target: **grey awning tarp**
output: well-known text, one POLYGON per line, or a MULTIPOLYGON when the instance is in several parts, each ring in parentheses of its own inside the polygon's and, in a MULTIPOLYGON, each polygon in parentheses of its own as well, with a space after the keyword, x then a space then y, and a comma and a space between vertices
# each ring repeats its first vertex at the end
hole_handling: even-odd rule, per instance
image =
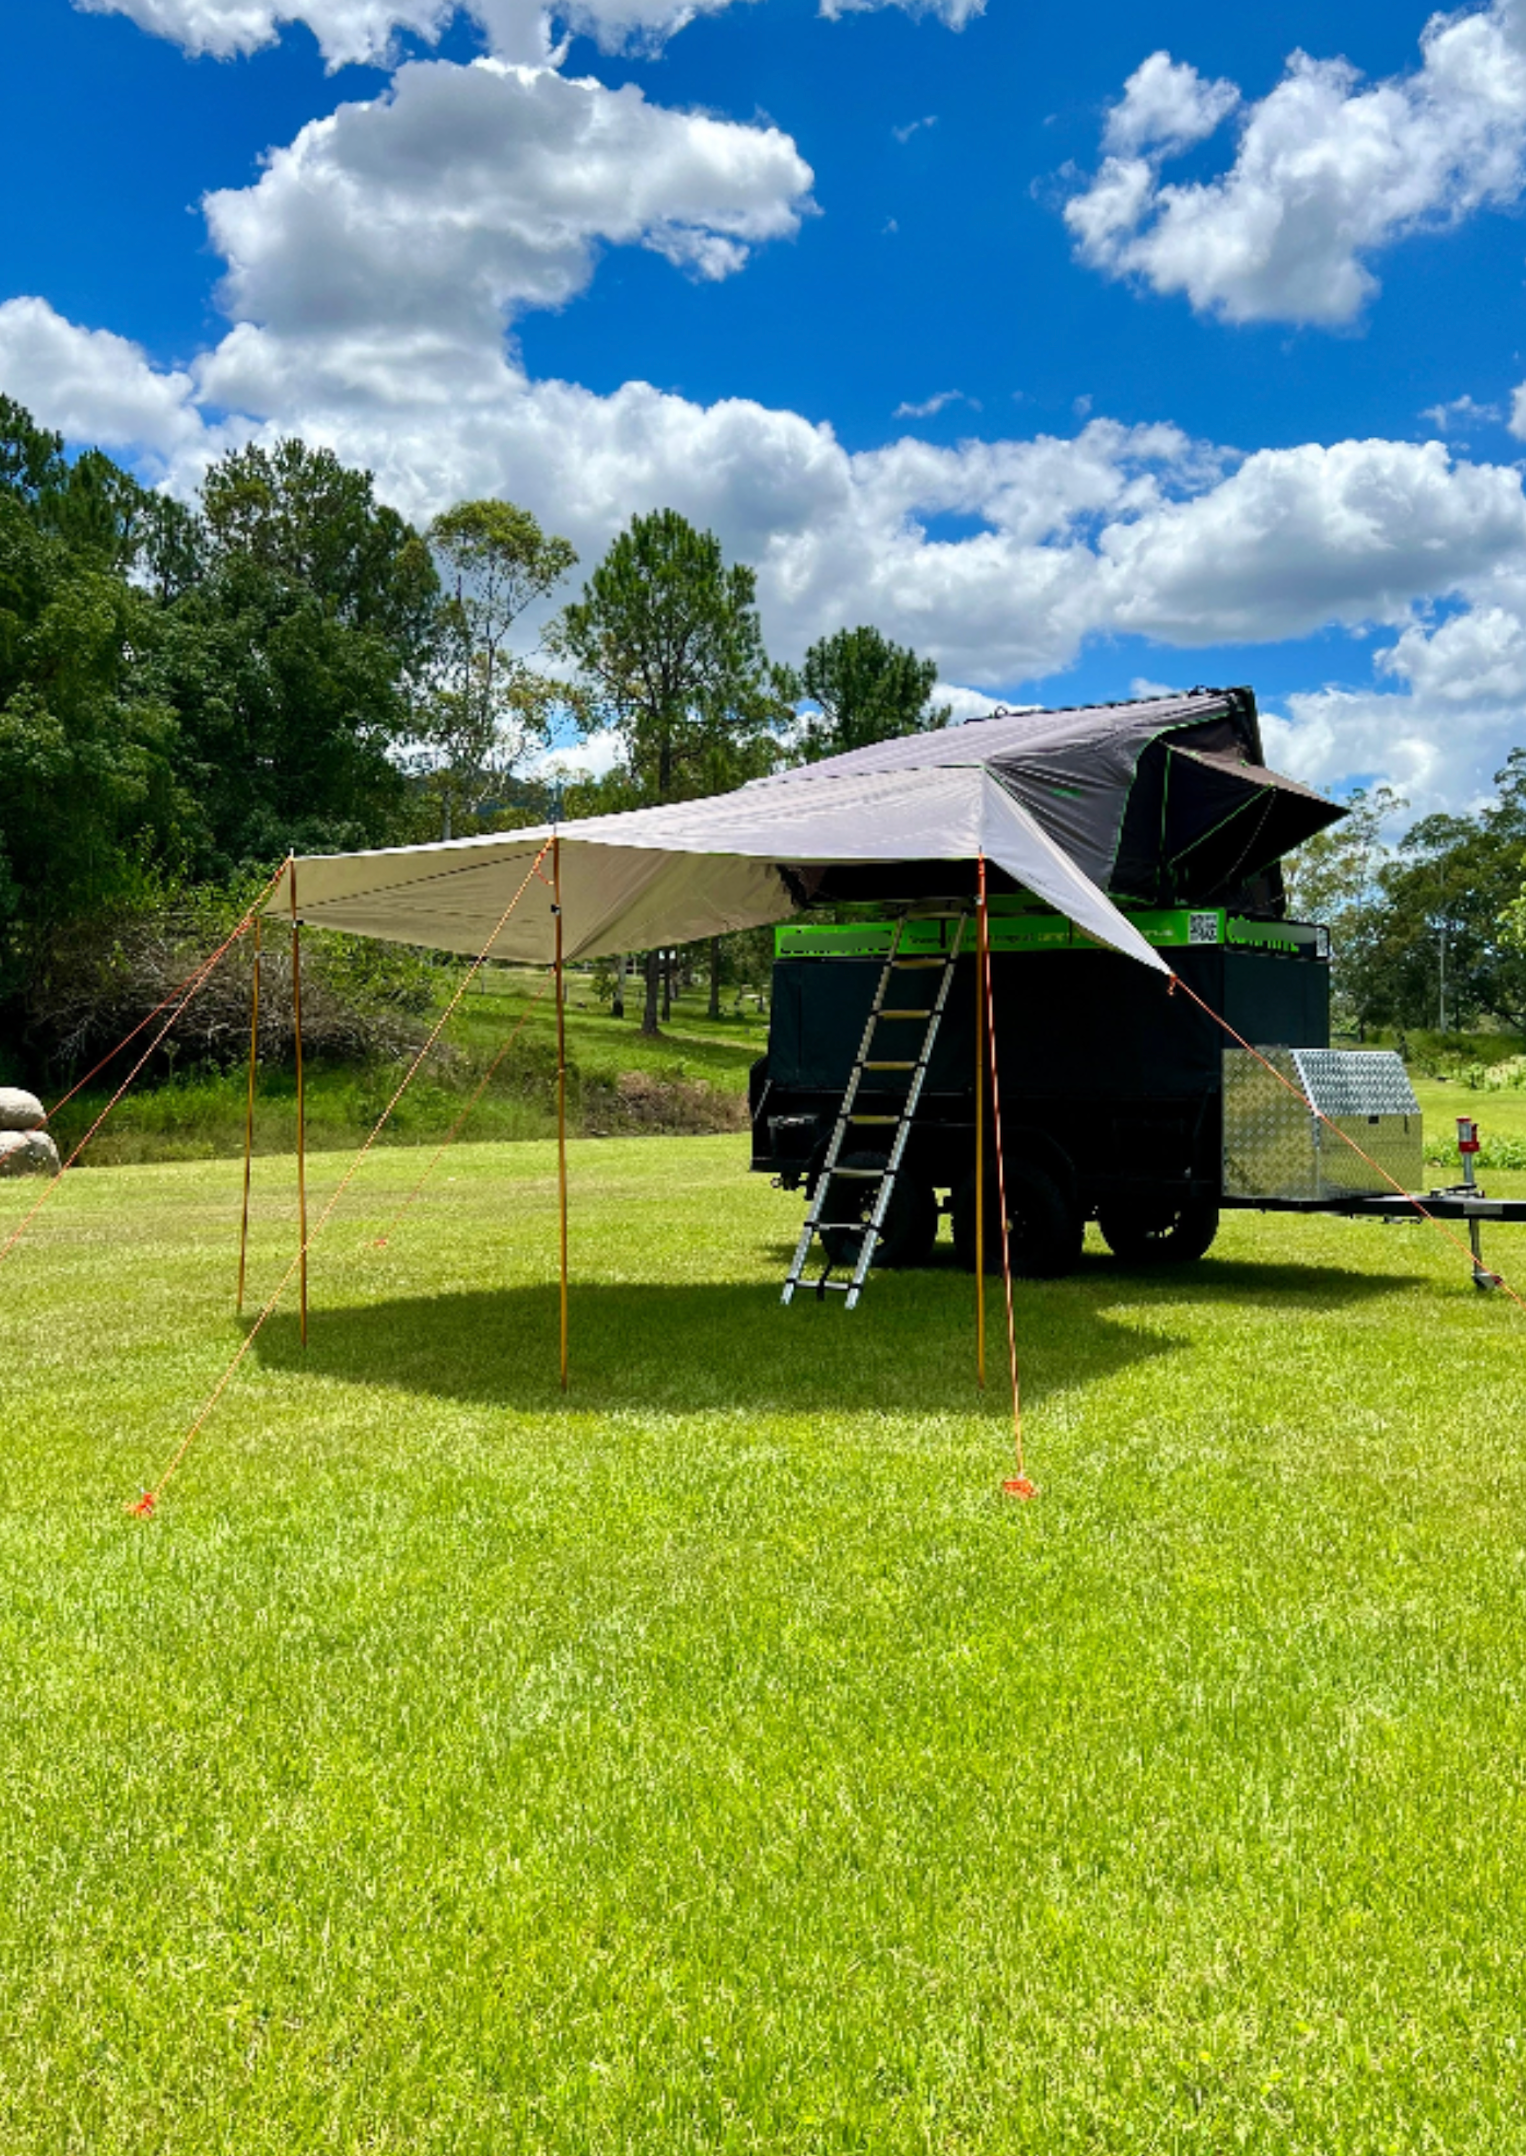
MULTIPOLYGON (((706 799, 562 824, 560 843, 565 952, 568 959, 680 943, 785 919, 799 909, 798 893, 812 869, 831 865, 984 858, 1099 940, 1159 972, 1169 970, 1159 955, 984 761, 978 725, 885 745, 898 751, 889 769, 862 768, 852 755, 706 799), (948 754, 956 735, 968 736, 963 757, 948 754)), ((554 952, 550 893, 533 881, 496 938, 493 931, 552 830, 542 827, 438 844, 299 858, 294 869, 298 913, 306 922, 371 937, 477 955, 490 945, 495 957, 547 964, 554 952)), ((265 909, 280 916, 291 904, 285 883, 265 909)))

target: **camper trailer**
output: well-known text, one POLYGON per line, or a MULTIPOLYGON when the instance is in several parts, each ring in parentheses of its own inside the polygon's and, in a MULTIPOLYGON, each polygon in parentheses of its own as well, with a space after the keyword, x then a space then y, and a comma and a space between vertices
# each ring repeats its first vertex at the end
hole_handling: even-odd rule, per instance
MULTIPOLYGON (((1324 929, 1289 920, 1281 859, 1344 811, 1264 766, 1253 692, 1236 688, 1078 711, 1001 714, 959 729, 947 752, 980 759, 1109 896, 1165 965, 1150 971, 979 863, 901 861, 817 872, 797 918, 777 928, 770 1042, 751 1075, 752 1168, 806 1195, 809 1209, 785 1299, 820 1258, 819 1289, 840 1285, 853 1305, 868 1265, 926 1264, 946 1214, 960 1262, 997 1264, 1003 1227, 1015 1271, 1054 1278, 1077 1264, 1088 1220, 1126 1263, 1187 1262, 1207 1253, 1226 1207, 1391 1213, 1423 1174, 1421 1113, 1397 1056, 1330 1049, 1330 948, 1324 929), (982 881, 990 978, 977 955, 982 881)), ((1451 1193, 1434 1208, 1472 1219, 1486 1200, 1451 1193)), ((867 770, 906 747, 889 742, 854 759, 867 770)))

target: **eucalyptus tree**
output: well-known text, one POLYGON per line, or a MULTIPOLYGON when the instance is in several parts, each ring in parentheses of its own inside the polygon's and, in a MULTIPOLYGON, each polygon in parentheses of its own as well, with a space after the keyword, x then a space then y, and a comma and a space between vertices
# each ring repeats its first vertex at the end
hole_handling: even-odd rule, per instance
MULTIPOLYGON (((716 536, 697 529, 673 509, 635 516, 592 573, 580 598, 564 608, 553 633, 554 648, 576 671, 586 729, 614 731, 620 744, 623 783, 631 801, 660 805, 725 789, 770 769, 778 754, 777 735, 790 714, 782 676, 766 658, 757 611, 755 573, 744 564, 726 564, 716 536)), ((660 953, 648 953, 642 1033, 657 1033, 661 972, 660 953)))
POLYGON ((544 602, 576 564, 577 554, 566 539, 544 533, 531 512, 501 499, 485 499, 460 503, 434 520, 427 533, 444 585, 432 682, 425 708, 424 738, 436 761, 433 775, 441 796, 442 836, 451 837, 456 811, 472 803, 491 782, 507 777, 533 744, 546 741, 559 690, 512 647, 524 614, 544 602))

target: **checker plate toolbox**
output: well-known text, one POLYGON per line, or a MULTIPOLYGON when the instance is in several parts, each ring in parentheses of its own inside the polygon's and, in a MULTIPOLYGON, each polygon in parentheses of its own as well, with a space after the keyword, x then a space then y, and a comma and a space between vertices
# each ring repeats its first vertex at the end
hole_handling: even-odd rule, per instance
POLYGON ((1258 1056, 1236 1048, 1224 1051, 1223 1100, 1223 1197, 1253 1205, 1266 1199, 1314 1206, 1349 1198, 1388 1195, 1396 1182, 1406 1191, 1419 1190, 1425 1168, 1421 1111, 1399 1055, 1386 1051, 1267 1048, 1258 1056))

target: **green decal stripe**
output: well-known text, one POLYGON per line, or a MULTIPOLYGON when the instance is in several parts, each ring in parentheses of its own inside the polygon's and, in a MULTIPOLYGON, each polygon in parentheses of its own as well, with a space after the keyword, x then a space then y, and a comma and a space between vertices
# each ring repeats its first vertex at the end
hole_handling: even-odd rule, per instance
MULTIPOLYGON (((882 957, 891 949, 894 927, 889 921, 851 924, 781 924, 776 930, 776 955, 780 958, 827 957, 882 957)), ((1000 913, 993 908, 990 919, 990 946, 996 953, 1064 949, 1093 950, 1107 948, 1073 925, 1065 916, 1050 912, 1000 913)), ((1148 942, 1161 948, 1226 941, 1226 920, 1222 910, 1177 908, 1131 910, 1126 917, 1148 942)), ((930 955, 946 948, 958 924, 947 921, 908 922, 900 948, 909 955, 930 955)))

